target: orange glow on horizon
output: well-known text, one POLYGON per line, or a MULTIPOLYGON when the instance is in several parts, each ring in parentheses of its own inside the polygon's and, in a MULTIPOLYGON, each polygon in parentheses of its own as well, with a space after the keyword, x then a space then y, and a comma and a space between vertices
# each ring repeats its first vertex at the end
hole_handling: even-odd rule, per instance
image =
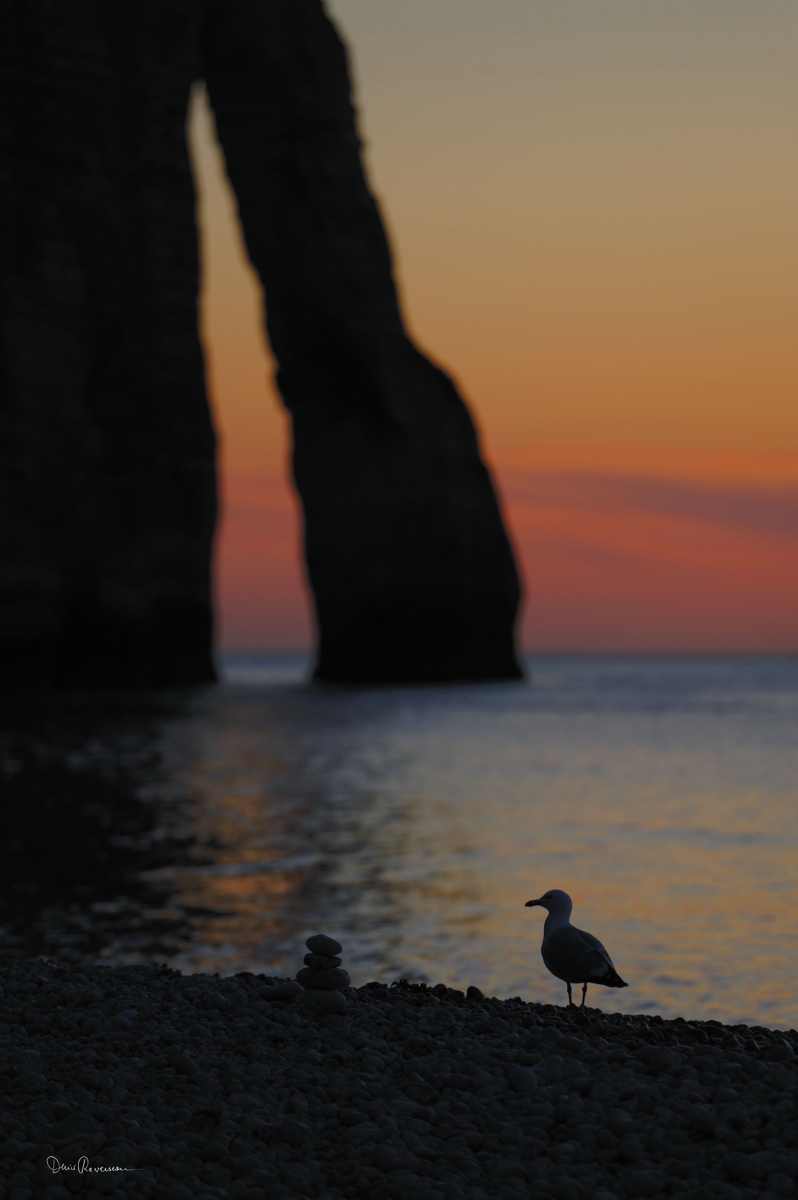
MULTIPOLYGON (((640 450, 628 451, 556 447, 497 458, 492 465, 526 590, 518 640, 525 651, 790 652, 798 651, 798 454, 640 450)), ((221 644, 231 649, 306 650, 312 643, 311 610, 299 551, 300 507, 283 474, 228 478, 220 543, 221 644)))
POLYGON ((663 451, 609 452, 584 449, 572 454, 559 448, 507 464, 499 460, 495 469, 525 583, 525 599, 520 640, 526 650, 782 652, 798 650, 798 455, 769 456, 721 452, 678 454, 663 451))

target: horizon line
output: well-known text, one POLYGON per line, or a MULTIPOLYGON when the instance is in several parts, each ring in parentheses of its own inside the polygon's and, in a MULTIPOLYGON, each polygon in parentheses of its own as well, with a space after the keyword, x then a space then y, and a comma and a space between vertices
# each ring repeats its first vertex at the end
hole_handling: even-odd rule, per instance
MULTIPOLYGON (((781 649, 681 649, 576 649, 572 648, 556 649, 522 649, 517 652, 524 657, 602 657, 631 658, 636 657, 675 658, 681 657, 698 658, 775 658, 798 657, 798 647, 781 649)), ((314 658, 316 650, 258 647, 254 648, 226 648, 213 651, 219 657, 246 657, 261 656, 273 658, 314 658)))

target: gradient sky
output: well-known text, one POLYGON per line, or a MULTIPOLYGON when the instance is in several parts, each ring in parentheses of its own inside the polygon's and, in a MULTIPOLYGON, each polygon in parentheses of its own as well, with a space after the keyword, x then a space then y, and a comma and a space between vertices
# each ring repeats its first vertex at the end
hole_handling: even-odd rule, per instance
MULTIPOLYGON (((405 318, 419 345, 454 375, 471 407, 497 480, 527 588, 520 640, 532 649, 798 649, 798 363, 796 359, 798 170, 794 148, 798 10, 779 0, 336 0, 329 9, 350 46, 367 166, 391 236, 405 318)), ((216 559, 222 646, 283 649, 308 645, 313 635, 297 546, 299 513, 286 482, 287 424, 268 380, 271 367, 259 325, 261 293, 244 256, 209 119, 199 102, 191 123, 201 202, 204 271, 203 326, 214 410, 222 441, 224 514, 216 559)))

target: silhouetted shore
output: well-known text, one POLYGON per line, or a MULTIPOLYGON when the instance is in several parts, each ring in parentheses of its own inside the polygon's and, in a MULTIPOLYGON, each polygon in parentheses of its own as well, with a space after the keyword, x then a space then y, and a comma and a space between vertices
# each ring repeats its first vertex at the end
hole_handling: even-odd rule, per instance
POLYGON ((447 1200, 521 1199, 594 1200, 679 1196, 728 1200, 791 1195, 798 1162, 796 1123, 796 1032, 576 1010, 463 995, 442 986, 369 984, 350 991, 346 1016, 313 1018, 299 1002, 275 1003, 260 998, 266 976, 193 976, 155 967, 78 967, 29 959, 6 966, 0 1007, 0 1083, 5 1099, 0 1157, 8 1185, 17 1196, 43 1194, 66 1200, 82 1160, 85 1190, 146 1197, 228 1197, 233 1200, 293 1197, 447 1200))

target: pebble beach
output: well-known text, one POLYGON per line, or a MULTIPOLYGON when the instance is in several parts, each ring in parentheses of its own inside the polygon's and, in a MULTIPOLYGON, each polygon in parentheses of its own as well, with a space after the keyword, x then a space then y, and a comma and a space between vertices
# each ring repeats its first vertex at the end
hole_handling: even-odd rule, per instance
POLYGON ((3 967, 0 1006, 0 1195, 8 1199, 88 1197, 257 1200, 294 1198, 393 1200, 630 1200, 635 1197, 737 1200, 793 1196, 797 1165, 796 1032, 564 1008, 400 981, 345 989, 340 1013, 310 1004, 301 989, 270 977, 186 975, 163 966, 72 966, 49 960, 18 960, 3 967))

